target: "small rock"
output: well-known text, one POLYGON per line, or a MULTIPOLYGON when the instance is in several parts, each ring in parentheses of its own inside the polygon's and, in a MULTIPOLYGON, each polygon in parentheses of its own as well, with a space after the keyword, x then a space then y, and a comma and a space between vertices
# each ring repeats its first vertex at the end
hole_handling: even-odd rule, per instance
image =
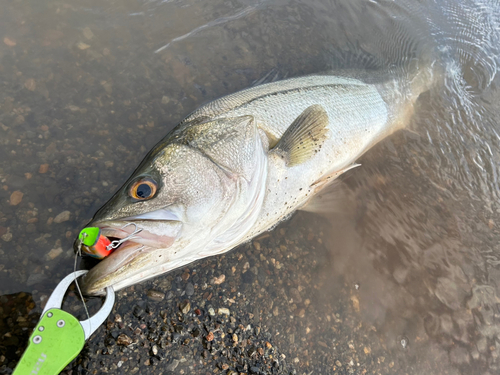
POLYGON ((105 91, 108 95, 111 95, 113 90, 112 85, 112 83, 106 81, 102 81, 101 84, 105 91))
POLYGON ((27 79, 24 84, 24 87, 30 91, 35 91, 36 87, 36 83, 34 79, 30 78, 31 79, 27 79))
POLYGON ((83 30, 83 34, 85 38, 90 40, 91 39, 95 36, 94 35, 90 28, 89 27, 85 27, 83 30))
POLYGON ((206 340, 210 342, 214 340, 214 336, 213 332, 209 332, 206 337, 206 340))
POLYGON ((351 300, 355 311, 358 312, 360 311, 360 307, 358 298, 354 295, 352 297, 351 295, 351 300))
POLYGON ((230 310, 227 308, 219 308, 218 311, 219 314, 230 315, 230 310))
POLYGON ((295 316, 302 318, 305 316, 305 309, 301 308, 297 308, 295 312, 295 316))
POLYGON ((260 370, 259 367, 253 366, 251 367, 250 368, 250 373, 253 374, 260 374, 260 370))
POLYGON ((87 44, 82 42, 79 42, 77 45, 77 47, 81 50, 85 50, 91 47, 90 46, 90 45, 87 44))
POLYGON ((173 359, 171 363, 168 366, 167 364, 166 370, 169 371, 174 371, 177 367, 179 364, 179 360, 175 359, 173 359))
POLYGON ((232 337, 233 342, 237 343, 238 341, 238 336, 235 334, 233 334, 232 337))
POLYGON ((120 345, 127 346, 131 344, 133 342, 131 338, 124 334, 120 334, 116 340, 117 344, 120 345))
POLYGON ((24 195, 22 192, 18 191, 15 191, 11 194, 10 199, 10 205, 14 206, 19 204, 22 200, 24 195))
POLYGON ((57 257, 62 254, 63 250, 61 247, 57 247, 59 248, 55 248, 49 251, 48 255, 47 253, 47 258, 52 260, 56 258, 57 257))
POLYGON ((302 301, 302 299, 298 290, 299 289, 293 288, 290 289, 290 294, 292 297, 294 302, 297 303, 301 303, 302 301))
POLYGON ((5 44, 10 47, 16 46, 17 43, 12 39, 8 37, 4 37, 3 41, 4 43, 5 44))
POLYGON ((49 164, 44 164, 40 165, 39 169, 39 173, 43 174, 47 172, 49 168, 49 164))
POLYGON ((68 221, 70 218, 70 211, 63 211, 54 218, 53 222, 58 223, 62 223, 68 221))
POLYGON ((25 285, 30 286, 40 283, 46 279, 47 277, 46 275, 41 273, 36 273, 38 274, 31 274, 28 278, 25 285))
POLYGON ((371 353, 371 348, 369 347, 364 347, 364 353, 367 355, 371 353))
POLYGON ((8 242, 12 240, 13 236, 11 232, 9 230, 8 232, 2 235, 1 237, 3 241, 8 242))
POLYGON ((214 316, 215 314, 215 312, 213 308, 211 306, 208 310, 208 312, 210 316, 214 316))
POLYGON ((170 98, 166 97, 168 96, 163 96, 161 100, 161 104, 165 104, 164 105, 169 103, 170 102, 170 98))
POLYGON ((185 291, 187 296, 192 296, 194 293, 194 287, 192 283, 188 283, 186 286, 185 291))
POLYGON ((260 251, 261 247, 259 242, 255 241, 253 243, 254 248, 258 251, 260 251))
POLYGON ((189 272, 184 272, 181 276, 181 277, 183 281, 187 281, 190 277, 190 276, 189 272))
POLYGON ((152 350, 153 355, 157 355, 158 353, 158 349, 157 345, 153 345, 152 350))
POLYGON ((183 314, 187 314, 190 310, 191 306, 189 301, 188 300, 184 300, 180 305, 180 310, 181 310, 183 314))
POLYGON ((162 301, 165 297, 165 293, 159 291, 153 290, 148 290, 147 293, 147 295, 149 299, 157 302, 162 301))
POLYGON ((213 282, 215 285, 219 285, 223 283, 225 280, 225 275, 223 274, 218 277, 215 277, 213 282))

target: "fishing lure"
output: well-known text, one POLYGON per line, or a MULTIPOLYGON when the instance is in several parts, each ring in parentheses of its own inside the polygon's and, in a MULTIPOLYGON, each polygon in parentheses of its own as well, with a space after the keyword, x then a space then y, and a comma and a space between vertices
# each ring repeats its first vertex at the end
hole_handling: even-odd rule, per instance
POLYGON ((81 248, 82 253, 98 259, 102 259, 111 254, 112 251, 128 240, 135 238, 138 233, 142 231, 142 229, 137 227, 136 223, 128 223, 121 228, 122 230, 130 225, 134 225, 134 229, 133 232, 124 238, 111 241, 110 239, 103 235, 101 233, 100 229, 96 227, 87 227, 82 230, 79 235, 79 245, 81 248))
POLYGON ((107 256, 113 251, 115 247, 112 247, 112 241, 105 236, 101 234, 100 228, 95 227, 87 227, 82 230, 79 235, 79 239, 81 246, 82 253, 98 259, 102 259, 107 256))

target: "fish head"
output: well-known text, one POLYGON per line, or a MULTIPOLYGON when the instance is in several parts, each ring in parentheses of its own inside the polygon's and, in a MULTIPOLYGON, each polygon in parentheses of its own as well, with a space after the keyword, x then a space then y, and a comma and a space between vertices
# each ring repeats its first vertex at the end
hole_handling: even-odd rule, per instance
POLYGON ((96 214, 88 226, 100 228, 102 234, 120 244, 112 253, 90 270, 83 280, 82 288, 87 295, 103 294, 106 287, 111 286, 117 290, 166 272, 196 260, 232 247, 237 237, 242 237, 257 209, 256 197, 264 194, 266 160, 259 133, 252 116, 234 118, 207 121, 176 129, 152 150, 130 178, 96 214))

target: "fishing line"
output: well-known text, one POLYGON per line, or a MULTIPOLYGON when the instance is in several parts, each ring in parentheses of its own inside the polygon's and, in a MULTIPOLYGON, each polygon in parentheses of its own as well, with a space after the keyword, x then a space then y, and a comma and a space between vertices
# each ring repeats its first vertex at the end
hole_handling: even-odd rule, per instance
MULTIPOLYGON (((90 330, 92 330, 92 323, 91 321, 89 312, 82 293, 76 276, 75 275, 74 281, 76 285, 79 295, 81 299, 88 319, 89 325, 90 330)), ((82 257, 81 256, 81 249, 82 243, 80 240, 78 243, 77 250, 75 253, 74 267, 74 271, 72 272, 76 272, 77 260, 78 256, 82 257)), ((86 234, 83 235, 86 236, 86 234)))

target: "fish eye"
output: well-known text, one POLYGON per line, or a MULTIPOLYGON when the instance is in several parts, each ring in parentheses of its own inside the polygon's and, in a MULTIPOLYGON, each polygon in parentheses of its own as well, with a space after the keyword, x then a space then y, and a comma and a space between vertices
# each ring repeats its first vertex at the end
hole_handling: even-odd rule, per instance
POLYGON ((157 183, 150 179, 142 179, 135 182, 130 188, 129 193, 132 198, 139 200, 146 200, 153 197, 155 195, 157 188, 157 183))

